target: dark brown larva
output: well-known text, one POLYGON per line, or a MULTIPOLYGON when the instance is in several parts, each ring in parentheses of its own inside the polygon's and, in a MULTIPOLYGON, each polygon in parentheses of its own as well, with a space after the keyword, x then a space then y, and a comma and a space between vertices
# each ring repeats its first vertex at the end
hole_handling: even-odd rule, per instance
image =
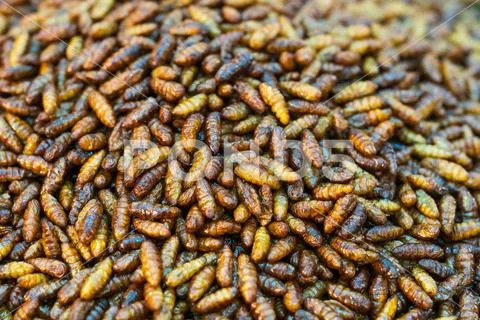
POLYGON ((443 7, 435 1, 259 1, 247 0, 157 1, 13 1, 0 5, 0 292, 0 317, 8 319, 306 319, 476 319, 479 311, 480 251, 480 165, 480 84, 478 20, 474 8, 456 15, 458 3, 448 0, 443 7), (440 36, 424 37, 442 24, 440 36), (445 17, 456 16, 444 25, 445 17))

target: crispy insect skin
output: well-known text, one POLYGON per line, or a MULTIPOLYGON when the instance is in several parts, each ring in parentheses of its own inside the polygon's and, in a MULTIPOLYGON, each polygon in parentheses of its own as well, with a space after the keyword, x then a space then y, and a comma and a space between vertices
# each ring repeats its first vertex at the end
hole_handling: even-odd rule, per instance
POLYGON ((78 231, 80 241, 88 245, 93 239, 97 231, 100 226, 101 216, 103 213, 103 208, 100 202, 96 199, 92 199, 86 203, 80 212, 74 228, 78 231))
POLYGON ((189 286, 188 297, 191 301, 196 301, 200 299, 209 289, 215 279, 215 267, 211 266, 205 266, 202 270, 197 273, 192 279, 189 286))
POLYGON ((295 120, 290 122, 284 129, 286 137, 287 139, 295 138, 301 133, 303 129, 307 129, 311 127, 316 123, 318 119, 318 115, 305 115, 305 116, 298 118, 295 120))
POLYGON ((284 125, 288 124, 290 120, 289 110, 287 109, 287 105, 283 96, 277 88, 273 87, 266 83, 261 83, 259 86, 259 92, 266 104, 270 106, 272 111, 280 122, 284 125))
POLYGON ((426 271, 419 267, 415 266, 412 270, 412 273, 415 279, 420 285, 425 292, 430 296, 433 297, 436 295, 437 291, 437 286, 435 281, 426 271))
POLYGON ((419 265, 423 268, 429 272, 442 278, 445 278, 454 274, 455 272, 452 268, 445 264, 432 259, 423 259, 419 260, 419 265))
POLYGON ((254 301, 258 290, 257 283, 257 271, 255 267, 248 256, 244 254, 240 254, 237 259, 238 267, 239 284, 239 288, 241 295, 243 299, 246 303, 250 303, 254 301))
POLYGON ((432 307, 433 303, 431 299, 420 286, 419 286, 408 276, 400 276, 397 281, 399 288, 405 295, 409 300, 417 306, 422 309, 428 309, 432 307))
POLYGON ((330 245, 338 252, 343 256, 348 259, 359 262, 366 263, 371 263, 378 260, 378 253, 366 250, 356 245, 355 243, 344 240, 338 237, 335 237, 330 240, 330 245))
POLYGON ((243 81, 236 81, 234 87, 242 101, 246 104, 256 113, 260 114, 265 112, 266 107, 263 101, 259 92, 249 84, 243 81))
POLYGON ((458 16, 440 37, 430 37, 412 44, 413 37, 450 13, 448 7, 412 1, 385 6, 382 0, 345 6, 334 2, 271 1, 233 0, 175 4, 169 2, 104 0, 87 2, 17 1, 24 17, 0 5, 0 239, 0 314, 16 318, 95 319, 171 318, 352 319, 361 313, 377 319, 426 319, 430 317, 476 318, 479 309, 474 290, 478 287, 480 173, 478 163, 480 153, 478 37, 474 32, 475 22, 469 14, 458 16), (348 140, 354 147, 336 145, 335 140, 348 140), (367 290, 372 308, 359 312, 366 304, 367 290), (186 139, 206 142, 199 149, 186 139), (152 156, 161 149, 161 161, 152 156), (397 56, 394 49, 407 46, 397 56))
POLYGON ((234 170, 235 174, 245 180, 254 184, 261 185, 265 184, 268 185, 274 189, 279 189, 279 182, 276 177, 271 175, 260 167, 250 163, 243 162, 237 166, 234 170))
POLYGON ((22 151, 22 145, 19 139, 15 133, 11 128, 9 124, 5 121, 4 117, 0 117, 0 141, 9 149, 18 154, 22 151))
POLYGON ((254 241, 251 253, 251 257, 254 262, 258 262, 266 258, 267 255, 270 247, 270 236, 267 229, 265 227, 261 226, 262 227, 258 228, 255 234, 254 241))
POLYGON ((34 258, 28 260, 29 263, 42 272, 53 277, 60 278, 67 274, 68 268, 66 264, 61 261, 53 259, 47 258, 34 258))
POLYGON ((270 221, 272 217, 269 213, 262 210, 259 195, 255 189, 249 184, 245 182, 240 179, 236 179, 236 185, 240 193, 239 194, 243 202, 247 208, 259 221, 262 226, 267 225, 270 221))
POLYGON ((100 167, 102 161, 106 154, 106 150, 100 150, 89 157, 85 163, 81 167, 77 177, 77 183, 81 185, 83 185, 93 179, 97 171, 100 167))
POLYGON ((350 184, 325 183, 318 186, 312 191, 316 199, 323 200, 336 200, 348 194, 353 192, 353 186, 350 184))
POLYGON ((351 290, 344 286, 339 284, 333 284, 329 283, 327 286, 327 291, 329 295, 336 300, 340 301, 342 303, 353 310, 364 314, 368 312, 371 306, 371 301, 365 296, 361 294, 351 290))
POLYGON ((175 287, 181 285, 187 281, 197 273, 200 269, 216 260, 216 255, 213 253, 207 253, 200 257, 184 264, 172 270, 166 277, 165 282, 169 287, 175 287))
POLYGON ((321 148, 312 132, 308 129, 304 129, 302 133, 302 150, 307 158, 312 164, 314 167, 319 168, 322 166, 323 162, 322 148, 321 148))
POLYGON ((112 227, 115 239, 118 240, 122 239, 129 231, 130 223, 130 216, 128 212, 128 200, 126 196, 121 196, 116 203, 116 204, 112 218, 112 227))
POLYGON ((221 120, 219 111, 210 113, 206 119, 205 125, 206 137, 206 141, 212 152, 214 156, 220 151, 221 147, 221 120))
POLYGON ((11 209, 14 214, 21 214, 26 208, 29 202, 37 198, 39 194, 39 184, 35 183, 31 183, 21 192, 15 200, 13 204, 11 209))
POLYGON ((190 66, 198 62, 208 53, 209 47, 208 43, 203 42, 199 42, 188 47, 178 52, 174 55, 173 60, 176 64, 184 66, 190 66))
POLYGON ((67 224, 67 218, 66 214, 61 206, 56 199, 56 198, 49 194, 43 193, 40 198, 41 205, 46 216, 54 223, 61 227, 65 227, 67 224))
POLYGON ((370 139, 367 134, 366 135, 363 131, 356 129, 351 129, 349 138, 352 142, 355 149, 356 149, 364 155, 367 156, 372 156, 376 154, 377 152, 376 148, 374 144, 370 139))
POLYGON ((352 211, 356 203, 355 195, 349 194, 341 198, 336 202, 334 207, 327 217, 325 218, 324 223, 324 233, 330 233, 334 231, 345 219, 351 210, 352 211))
POLYGON ((180 102, 172 111, 173 114, 177 116, 184 117, 185 117, 195 112, 197 112, 203 109, 207 102, 208 98, 206 94, 202 93, 181 101, 180 102))
POLYGON ((172 81, 166 81, 161 79, 155 78, 150 79, 150 85, 155 93, 159 95, 164 99, 169 102, 173 102, 177 101, 182 98, 185 94, 185 89, 183 85, 179 83, 172 81))
POLYGON ((461 295, 459 305, 460 303, 460 319, 474 319, 479 316, 478 315, 479 309, 478 300, 477 302, 474 295, 470 290, 466 289, 465 289, 461 295))
POLYGON ((137 301, 135 302, 120 309, 119 309, 117 314, 115 317, 115 319, 121 320, 136 319, 140 318, 144 316, 146 312, 146 308, 143 301, 137 301))
POLYGON ((306 308, 311 311, 316 315, 326 320, 338 320, 343 319, 335 312, 336 311, 332 308, 327 304, 325 302, 315 298, 307 298, 304 302, 306 308))
POLYGON ((201 130, 204 119, 203 115, 198 113, 194 113, 187 118, 182 127, 182 142, 183 146, 187 152, 192 152, 194 149, 194 143, 200 130, 201 130))
POLYGON ((162 273, 161 271, 160 254, 156 246, 153 242, 149 241, 142 242, 140 253, 140 259, 143 273, 147 282, 154 287, 159 285, 160 283, 162 273))
POLYGON ((101 122, 108 127, 113 128, 116 123, 116 118, 113 109, 106 98, 100 93, 97 91, 91 90, 88 96, 88 101, 89 105, 95 113, 101 122))
POLYGON ((434 219, 438 218, 440 214, 437 206, 434 199, 430 196, 424 191, 420 189, 416 191, 417 201, 416 205, 418 210, 426 216, 434 219))
POLYGON ((375 92, 377 88, 376 84, 370 81, 359 81, 348 86, 341 91, 335 96, 334 101, 337 103, 343 103, 354 100, 354 99, 371 94, 375 92))
POLYGON ((279 240, 272 245, 268 253, 267 260, 269 262, 275 262, 279 261, 290 254, 294 249, 295 247, 296 242, 296 238, 292 236, 287 236, 286 238, 282 239, 279 240))
POLYGON ((305 100, 314 102, 319 101, 322 97, 322 92, 314 86, 304 83, 297 82, 293 81, 284 81, 279 84, 283 90, 289 94, 305 100))
POLYGON ((403 259, 418 259, 427 258, 436 259, 442 257, 444 253, 443 249, 436 245, 432 244, 424 244, 420 243, 416 244, 412 243, 413 244, 406 244, 393 248, 392 253, 397 257, 403 259))
POLYGON ((92 272, 87 277, 83 283, 80 292, 80 297, 85 300, 90 300, 96 296, 103 288, 111 277, 113 262, 111 258, 107 258, 97 264, 92 272))
POLYGON ((154 68, 166 62, 173 51, 175 47, 175 41, 176 43, 175 37, 168 34, 163 34, 160 40, 157 45, 153 50, 153 52, 149 59, 149 63, 152 68, 154 68))
POLYGON ((243 72, 252 64, 253 58, 251 54, 247 52, 241 54, 236 57, 230 62, 225 64, 218 69, 215 75, 215 80, 217 83, 221 83, 233 80, 236 76, 243 72))
POLYGON ((199 208, 206 217, 211 219, 215 217, 217 212, 218 212, 218 208, 215 202, 215 198, 214 198, 212 189, 208 183, 205 179, 200 179, 196 184, 196 188, 195 193, 199 208))
POLYGON ((42 219, 41 223, 42 233, 42 246, 46 256, 49 258, 57 258, 60 254, 60 245, 57 237, 53 230, 53 226, 46 219, 42 219))

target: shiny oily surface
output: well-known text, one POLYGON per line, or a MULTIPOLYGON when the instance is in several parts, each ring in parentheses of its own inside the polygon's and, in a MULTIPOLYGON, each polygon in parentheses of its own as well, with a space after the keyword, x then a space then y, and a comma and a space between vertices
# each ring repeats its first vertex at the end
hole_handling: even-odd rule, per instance
POLYGON ((480 60, 479 7, 463 1, 279 1, 249 0, 113 1, 6 0, 0 3, 0 311, 1 319, 415 319, 479 319, 480 199, 480 60))

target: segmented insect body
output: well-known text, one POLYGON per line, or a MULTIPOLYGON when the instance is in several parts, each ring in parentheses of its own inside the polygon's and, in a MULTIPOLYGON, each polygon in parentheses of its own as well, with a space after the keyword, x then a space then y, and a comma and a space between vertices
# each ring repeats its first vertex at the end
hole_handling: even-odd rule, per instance
POLYGON ((155 287, 159 285, 160 283, 162 273, 161 269, 160 254, 155 244, 149 241, 146 241, 142 243, 140 254, 140 259, 142 267, 142 271, 144 276, 146 280, 151 286, 155 287))
POLYGON ((311 85, 304 83, 292 81, 285 81, 280 83, 282 89, 289 94, 305 100, 314 102, 319 101, 322 97, 322 92, 317 88, 311 85))
POLYGON ((180 102, 172 111, 173 114, 178 116, 185 117, 195 112, 201 111, 207 103, 208 96, 202 93, 187 99, 180 101, 180 102))
POLYGON ((173 60, 176 64, 184 66, 189 66, 193 65, 198 62, 205 57, 208 52, 209 48, 208 44, 204 42, 199 42, 188 47, 178 52, 174 55, 173 60))
POLYGON ((115 114, 112 107, 109 102, 99 91, 91 90, 88 96, 88 101, 89 105, 95 113, 100 121, 106 126, 112 128, 116 125, 116 119, 115 114))
POLYGON ((186 282, 192 277, 201 269, 206 265, 211 263, 216 260, 216 255, 213 253, 207 253, 207 254, 186 263, 172 270, 166 277, 165 282, 169 287, 175 287, 180 285, 186 282))
POLYGON ((318 143, 313 133, 306 128, 302 133, 302 150, 307 158, 312 164, 314 167, 319 168, 322 166, 323 160, 323 153, 322 149, 318 143))
POLYGON ((90 300, 96 296, 103 288, 107 283, 111 276, 113 264, 112 258, 107 258, 97 264, 92 272, 86 278, 82 285, 80 292, 80 297, 85 300, 90 300))
POLYGON ((415 281, 408 276, 400 276, 397 280, 398 285, 400 290, 404 293, 407 298, 418 307, 422 309, 428 309, 432 307, 433 303, 432 299, 425 292, 422 288, 415 283, 415 281))
POLYGON ((370 81, 358 81, 346 87, 341 91, 335 95, 334 100, 337 103, 343 103, 351 101, 374 93, 377 89, 377 85, 370 81))
POLYGON ((250 66, 253 61, 253 58, 251 54, 245 51, 236 57, 230 62, 225 64, 218 69, 215 75, 215 80, 217 83, 221 83, 233 80, 236 76, 243 72, 250 66))
POLYGON ((351 290, 339 284, 338 285, 332 284, 327 284, 327 291, 330 296, 335 299, 339 301, 348 307, 358 312, 363 313, 367 313, 371 306, 371 301, 365 296, 361 294, 351 290))
POLYGON ((21 153, 21 152, 23 148, 21 143, 20 140, 7 122, 4 117, 0 117, 0 141, 9 149, 16 153, 21 153))
POLYGON ((284 125, 288 124, 290 120, 290 116, 287 107, 287 105, 283 96, 277 88, 273 87, 266 83, 261 83, 259 86, 259 92, 266 104, 270 106, 272 111, 280 122, 284 125))
POLYGON ((330 233, 334 230, 344 221, 346 217, 353 209, 356 203, 355 195, 349 194, 341 198, 336 202, 334 207, 327 217, 325 218, 324 223, 324 233, 330 233))
POLYGON ((239 284, 239 288, 241 295, 243 299, 246 303, 251 303, 255 301, 257 294, 258 289, 257 284, 257 271, 254 265, 248 256, 244 254, 240 254, 237 259, 238 269, 239 284))

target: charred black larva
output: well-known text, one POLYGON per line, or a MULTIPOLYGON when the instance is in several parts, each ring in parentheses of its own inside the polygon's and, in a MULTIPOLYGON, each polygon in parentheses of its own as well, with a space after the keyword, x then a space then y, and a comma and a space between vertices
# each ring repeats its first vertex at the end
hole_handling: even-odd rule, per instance
POLYGON ((480 202, 480 85, 478 17, 473 7, 456 15, 458 3, 431 1, 325 1, 283 0, 119 1, 110 0, 16 1, 0 4, 0 317, 7 319, 324 319, 477 319, 479 310, 480 202), (441 33, 425 38, 441 24, 441 33))

